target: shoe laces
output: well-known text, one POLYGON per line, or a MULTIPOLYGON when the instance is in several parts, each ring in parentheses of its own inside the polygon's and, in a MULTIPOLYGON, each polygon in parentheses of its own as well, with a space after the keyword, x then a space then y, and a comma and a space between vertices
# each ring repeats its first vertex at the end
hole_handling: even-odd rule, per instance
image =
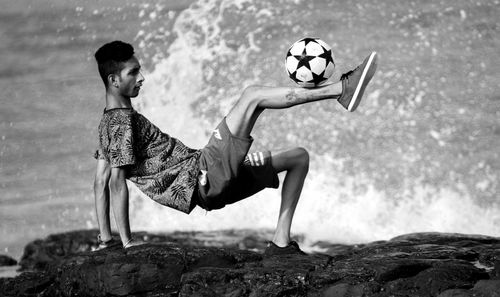
POLYGON ((132 243, 133 243, 133 239, 131 237, 124 245, 123 243, 123 247, 126 248, 132 243))
POLYGON ((340 80, 348 79, 348 78, 351 74, 359 69, 361 65, 358 65, 357 67, 351 70, 346 72, 347 73, 342 74, 340 80))
POLYGON ((341 75, 340 81, 341 80, 345 80, 346 79, 353 73, 355 69, 354 69, 352 70, 351 70, 341 75))

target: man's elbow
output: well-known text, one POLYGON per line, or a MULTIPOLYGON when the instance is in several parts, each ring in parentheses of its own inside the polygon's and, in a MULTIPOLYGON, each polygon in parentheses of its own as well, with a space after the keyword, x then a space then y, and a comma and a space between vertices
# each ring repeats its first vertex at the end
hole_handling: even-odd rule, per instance
POLYGON ((94 189, 103 189, 107 187, 108 185, 109 177, 101 176, 96 176, 94 182, 94 189))
POLYGON ((111 193, 118 193, 122 191, 126 188, 126 184, 125 180, 113 178, 111 178, 109 182, 109 189, 111 193))
POLYGON ((97 167, 94 180, 94 189, 104 189, 107 187, 110 177, 110 173, 111 171, 109 165, 106 161, 102 160, 98 160, 97 167))

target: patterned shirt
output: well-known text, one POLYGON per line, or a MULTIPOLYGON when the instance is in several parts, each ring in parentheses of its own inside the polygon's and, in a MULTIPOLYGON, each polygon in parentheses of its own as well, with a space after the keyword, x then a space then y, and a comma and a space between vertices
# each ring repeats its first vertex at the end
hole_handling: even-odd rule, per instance
POLYGON ((198 170, 198 162, 200 151, 187 147, 177 139, 164 133, 141 114, 130 108, 117 108, 115 109, 105 110, 99 126, 99 146, 94 157, 108 161, 111 167, 119 167, 126 166, 126 178, 135 183, 141 191, 158 203, 189 214, 195 206, 193 197, 196 193, 198 170))

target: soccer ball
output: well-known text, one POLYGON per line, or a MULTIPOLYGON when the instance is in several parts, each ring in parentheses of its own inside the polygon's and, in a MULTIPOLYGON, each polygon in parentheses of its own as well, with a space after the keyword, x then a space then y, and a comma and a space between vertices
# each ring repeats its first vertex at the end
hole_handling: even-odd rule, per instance
POLYGON ((332 52, 330 46, 319 38, 304 38, 294 43, 288 50, 286 57, 285 65, 290 78, 302 87, 312 87, 320 85, 333 75, 335 66, 332 52))

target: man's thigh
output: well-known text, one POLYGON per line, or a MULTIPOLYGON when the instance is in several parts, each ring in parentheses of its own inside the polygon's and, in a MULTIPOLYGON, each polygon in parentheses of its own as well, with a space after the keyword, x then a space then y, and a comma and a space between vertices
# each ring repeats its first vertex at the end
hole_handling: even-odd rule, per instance
POLYGON ((258 94, 261 87, 255 86, 250 86, 245 89, 240 97, 236 103, 229 112, 226 117, 226 122, 228 127, 232 134, 236 136, 245 138, 249 137, 254 126, 256 121, 261 113, 262 113, 263 109, 258 108, 258 94))
POLYGON ((231 204, 240 201, 257 193, 266 188, 278 188, 279 184, 279 179, 276 170, 273 168, 271 160, 271 153, 267 150, 262 152, 256 152, 247 155, 244 162, 241 167, 239 175, 237 177, 230 187, 230 193, 227 198, 226 204, 231 204))
POLYGON ((201 154, 199 162, 200 174, 198 182, 199 194, 201 200, 202 207, 207 208, 218 208, 224 201, 223 196, 227 195, 230 183, 234 181, 239 172, 253 140, 252 138, 242 138, 235 136, 230 132, 224 118, 214 131, 207 145, 201 149, 201 154))

